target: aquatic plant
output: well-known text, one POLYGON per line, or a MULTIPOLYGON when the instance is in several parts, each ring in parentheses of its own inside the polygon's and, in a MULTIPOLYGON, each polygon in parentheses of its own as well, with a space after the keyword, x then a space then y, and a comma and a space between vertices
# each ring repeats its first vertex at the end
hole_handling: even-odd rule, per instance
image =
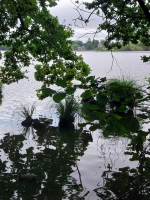
POLYGON ((113 83, 115 85, 116 83, 116 86, 126 87, 127 88, 131 88, 138 89, 139 87, 139 85, 138 85, 136 80, 132 79, 129 77, 125 78, 125 77, 120 78, 119 76, 118 78, 114 78, 110 79, 107 81, 109 85, 113 83))
POLYGON ((80 114, 80 103, 75 99, 73 95, 70 95, 66 97, 64 101, 62 101, 56 105, 56 110, 57 110, 56 112, 59 116, 60 121, 59 122, 59 126, 62 127, 70 126, 74 121, 75 117, 80 114))
POLYGON ((130 78, 126 78, 122 77, 124 78, 118 78, 110 79, 108 80, 106 85, 106 89, 109 93, 110 106, 112 107, 117 106, 115 107, 119 107, 122 105, 126 105, 131 108, 133 108, 136 104, 137 106, 138 101, 142 96, 142 87, 137 84, 136 80, 130 78))
POLYGON ((26 119, 27 118, 32 118, 34 112, 36 107, 35 106, 33 103, 31 106, 27 105, 23 105, 22 103, 20 110, 20 116, 26 119))

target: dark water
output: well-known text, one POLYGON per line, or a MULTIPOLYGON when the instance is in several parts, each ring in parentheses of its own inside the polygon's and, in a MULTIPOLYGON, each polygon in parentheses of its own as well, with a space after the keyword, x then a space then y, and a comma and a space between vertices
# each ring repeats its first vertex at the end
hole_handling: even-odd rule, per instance
MULTIPOLYGON (((128 146, 132 139, 128 137, 111 136, 105 139, 101 130, 91 132, 93 140, 86 138, 84 134, 81 130, 76 129, 60 131, 58 127, 58 120, 52 100, 48 98, 43 101, 38 100, 35 90, 41 87, 41 83, 35 81, 33 76, 34 70, 33 64, 29 69, 29 80, 22 80, 9 86, 4 85, 2 103, 0 107, 0 138, 1 136, 0 149, 1 154, 0 163, 0 192, 0 199, 37 199, 41 200, 52 199, 56 200, 79 199, 93 200, 110 199, 117 199, 130 190, 139 187, 143 183, 144 187, 141 189, 141 194, 134 199, 149 199, 149 193, 147 189, 145 193, 143 188, 145 187, 149 188, 149 182, 146 182, 150 177, 146 174, 149 169, 144 166, 145 163, 136 151, 128 146), (37 118, 42 115, 44 117, 53 118, 53 124, 45 130, 37 131, 32 128, 24 129, 21 125, 21 118, 19 113, 20 103, 25 104, 36 103, 36 111, 33 116, 37 118), (32 173, 38 176, 38 182, 18 181, 19 174, 27 174, 32 173), (145 169, 142 173, 141 165, 145 169)), ((114 52, 114 56, 118 64, 114 61, 111 73, 106 73, 111 69, 112 59, 111 54, 107 52, 82 52, 83 56, 92 69, 92 74, 103 77, 105 76, 109 77, 120 76, 128 76, 133 77, 141 83, 145 82, 144 78, 149 75, 149 65, 141 63, 140 56, 145 54, 145 52, 133 53, 114 52)), ((138 151, 145 153, 149 151, 149 140, 147 140, 143 148, 147 148, 138 151)), ((125 199, 133 199, 131 194, 131 197, 125 199)), ((145 154, 149 158, 149 153, 145 154)), ((147 158, 146 163, 150 162, 147 158)))

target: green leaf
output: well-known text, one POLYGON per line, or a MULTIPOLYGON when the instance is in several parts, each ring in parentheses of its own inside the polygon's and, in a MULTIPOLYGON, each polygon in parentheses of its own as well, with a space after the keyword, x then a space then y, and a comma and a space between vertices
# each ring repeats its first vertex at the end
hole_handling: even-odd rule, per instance
POLYGON ((44 95, 49 95, 57 93, 56 92, 56 91, 49 88, 44 88, 43 87, 42 92, 44 95))
POLYGON ((97 95, 97 99, 98 103, 103 104, 101 105, 106 105, 109 100, 108 100, 107 96, 105 96, 100 93, 97 95))
POLYGON ((95 78, 95 76, 90 76, 86 78, 87 83, 89 81, 93 82, 95 78))
POLYGON ((122 118, 122 117, 116 114, 112 114, 113 117, 119 120, 122 118))
POLYGON ((75 90, 76 92, 76 88, 69 88, 67 89, 66 90, 66 94, 67 94, 71 95, 74 94, 75 90))
POLYGON ((96 124, 92 126, 88 129, 91 131, 94 131, 100 128, 99 125, 96 124))
POLYGON ((138 131, 140 127, 139 122, 137 119, 137 118, 134 117, 131 122, 130 127, 130 131, 133 132, 137 132, 138 131))
POLYGON ((86 123, 81 123, 83 124, 79 123, 78 122, 78 126, 82 128, 86 126, 88 124, 86 123))
POLYGON ((53 96, 53 100, 57 103, 58 103, 66 97, 66 93, 58 93, 53 96))
POLYGON ((96 119, 92 116, 87 116, 89 117, 86 116, 83 118, 89 122, 91 122, 95 120, 96 119))
POLYGON ((115 95, 113 96, 119 98, 123 98, 127 96, 126 92, 120 92, 122 91, 112 94, 115 95))
POLYGON ((126 132, 127 132, 127 129, 123 126, 121 124, 120 129, 121 127, 121 131, 126 132))
POLYGON ((89 91, 85 91, 85 92, 81 94, 81 97, 84 99, 90 98, 92 96, 91 91, 87 90, 89 91))
POLYGON ((57 86, 60 86, 65 88, 66 86, 67 88, 67 84, 66 81, 62 80, 57 80, 56 83, 57 86))
POLYGON ((117 110, 119 112, 125 112, 127 109, 125 105, 121 105, 117 110))
POLYGON ((103 133, 104 137, 108 137, 110 134, 111 133, 107 130, 104 130, 103 133))
POLYGON ((106 82, 107 81, 106 77, 102 78, 99 80, 102 82, 106 82))
POLYGON ((130 101, 131 99, 131 97, 127 97, 126 99, 125 97, 125 101, 130 101))
POLYGON ((139 160, 139 155, 135 153, 133 153, 133 157, 129 160, 134 161, 139 160))
POLYGON ((141 137, 141 138, 144 143, 146 140, 146 136, 147 135, 141 137))
POLYGON ((120 98, 116 97, 111 98, 115 101, 120 102, 120 98))
POLYGON ((96 105, 88 105, 87 108, 91 110, 96 110, 101 109, 96 105))

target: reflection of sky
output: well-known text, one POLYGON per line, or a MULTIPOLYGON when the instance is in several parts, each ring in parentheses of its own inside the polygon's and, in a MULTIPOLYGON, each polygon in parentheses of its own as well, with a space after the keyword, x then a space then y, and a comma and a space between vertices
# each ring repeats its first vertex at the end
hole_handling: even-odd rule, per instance
MULTIPOLYGON (((105 138, 102 136, 101 131, 96 131, 92 133, 93 138, 93 142, 88 144, 89 145, 83 156, 78 158, 80 159, 78 163, 77 163, 81 176, 82 183, 84 190, 81 195, 82 197, 87 191, 91 192, 87 195, 87 199, 92 200, 97 200, 93 191, 96 188, 102 187, 104 186, 106 182, 105 178, 108 176, 110 178, 113 171, 119 172, 119 168, 130 167, 128 168, 136 168, 138 165, 138 161, 130 161, 131 156, 127 155, 124 154, 125 149, 126 151, 127 146, 130 141, 128 138, 117 137, 113 137, 105 138), (107 170, 106 176, 102 177, 103 173, 106 172, 107 170)), ((80 183, 78 171, 74 168, 75 171, 71 174, 76 179, 78 184, 80 183)))
MULTIPOLYGON (((80 4, 75 4, 75 0, 73 0, 71 3, 71 0, 65 0, 65 2, 64 4, 64 0, 60 0, 58 3, 58 5, 50 9, 50 13, 55 16, 58 16, 59 21, 61 24, 64 23, 64 19, 66 24, 71 24, 72 29, 75 30, 75 33, 73 37, 74 40, 78 39, 80 37, 81 37, 80 39, 81 40, 84 42, 86 42, 88 38, 92 38, 91 39, 94 37, 93 32, 95 32, 96 28, 97 28, 99 23, 100 23, 101 19, 95 15, 93 15, 90 19, 89 23, 87 25, 83 22, 82 24, 80 21, 78 21, 76 23, 76 27, 74 23, 75 23, 74 19, 78 18, 79 16, 79 14, 76 9, 76 6, 79 6, 80 4), (84 28, 78 28, 81 27, 84 26, 84 28), (84 36, 82 36, 85 34, 87 35, 84 36), (88 34, 86 33, 90 33, 88 34)), ((105 38, 106 34, 102 33, 100 33, 94 38, 100 40, 104 38, 105 38)), ((87 14, 81 11, 81 13, 86 19, 88 16, 87 14)), ((84 8, 83 9, 85 8, 81 5, 80 8, 84 8)), ((85 1, 88 2, 90 2, 90 0, 85 1)), ((79 1, 80 3, 82 2, 80 1, 79 1)))

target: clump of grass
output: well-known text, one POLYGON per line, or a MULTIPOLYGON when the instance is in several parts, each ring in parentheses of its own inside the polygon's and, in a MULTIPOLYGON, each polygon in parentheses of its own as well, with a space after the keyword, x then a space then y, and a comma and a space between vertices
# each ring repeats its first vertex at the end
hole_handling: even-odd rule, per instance
POLYGON ((111 99, 113 103, 115 100, 115 106, 119 107, 122 103, 123 102, 127 102, 123 104, 125 104, 129 106, 130 107, 134 107, 135 104, 137 99, 141 96, 142 96, 142 90, 141 86, 138 85, 136 80, 130 78, 126 78, 122 77, 124 78, 116 78, 110 79, 108 80, 106 88, 110 93, 110 101, 111 99), (117 99, 118 97, 118 101, 117 99))
POLYGON ((75 99, 73 95, 69 95, 64 99, 66 100, 62 101, 56 105, 56 112, 59 116, 60 122, 59 121, 59 126, 68 126, 74 122, 74 118, 78 115, 80 114, 80 103, 75 99))
POLYGON ((112 83, 112 87, 124 87, 124 89, 128 89, 129 88, 134 89, 138 89, 139 87, 139 85, 138 85, 136 80, 132 79, 127 77, 128 78, 122 77, 123 78, 118 77, 118 78, 109 79, 107 83, 108 83, 108 84, 110 87, 112 83))
POLYGON ((20 110, 20 116, 24 118, 32 118, 34 112, 36 107, 35 106, 34 104, 30 106, 28 105, 23 105, 22 103, 20 110))

